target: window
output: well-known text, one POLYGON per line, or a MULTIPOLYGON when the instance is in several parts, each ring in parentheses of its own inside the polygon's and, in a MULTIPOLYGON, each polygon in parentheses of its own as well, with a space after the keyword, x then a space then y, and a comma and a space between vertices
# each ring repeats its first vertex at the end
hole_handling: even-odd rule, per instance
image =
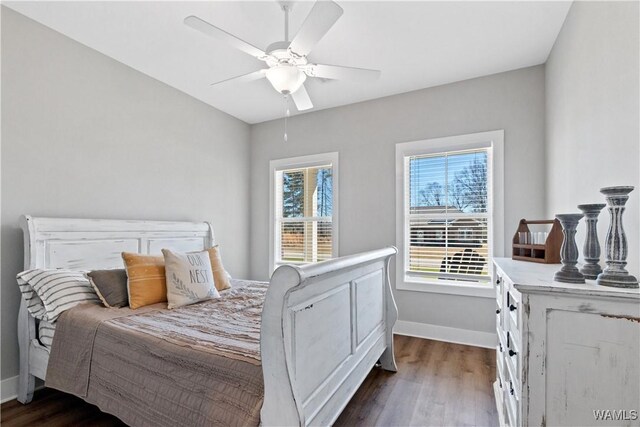
POLYGON ((271 233, 272 241, 270 257, 272 270, 283 264, 304 264, 324 261, 337 256, 337 207, 338 157, 337 153, 317 155, 272 161, 271 166, 272 191, 271 202, 272 210, 271 233))
POLYGON ((475 134, 398 144, 396 150, 397 171, 398 213, 397 235, 399 254, 397 259, 399 263, 397 285, 399 289, 419 290, 487 296, 492 296, 491 259, 495 254, 502 254, 504 238, 502 212, 502 131, 475 134))

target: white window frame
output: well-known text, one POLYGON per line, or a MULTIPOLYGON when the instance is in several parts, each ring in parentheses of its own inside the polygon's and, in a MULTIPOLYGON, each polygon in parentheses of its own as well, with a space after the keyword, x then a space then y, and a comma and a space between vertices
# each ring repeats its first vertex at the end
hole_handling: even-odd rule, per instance
POLYGON ((495 298, 492 262, 493 257, 504 256, 504 130, 492 131, 409 142, 396 144, 396 244, 399 252, 396 258, 396 289, 401 290, 428 292, 495 298), (489 250, 488 270, 491 280, 491 286, 485 284, 457 283, 453 281, 444 283, 433 280, 409 277, 405 274, 408 257, 405 248, 405 242, 407 238, 405 231, 405 223, 407 216, 405 209, 405 186, 410 184, 405 179, 405 158, 410 156, 434 154, 476 149, 485 148, 489 150, 488 163, 490 181, 488 185, 491 189, 488 196, 488 202, 491 207, 490 223, 489 250))
POLYGON ((276 268, 276 254, 278 250, 278 237, 276 233, 275 223, 276 219, 275 204, 276 188, 276 173, 280 171, 291 169, 313 167, 331 164, 332 168, 332 195, 333 199, 332 210, 332 253, 334 258, 339 256, 338 252, 339 228, 339 159, 338 152, 325 153, 274 160, 270 160, 270 189, 269 246, 269 256, 270 276, 276 268))

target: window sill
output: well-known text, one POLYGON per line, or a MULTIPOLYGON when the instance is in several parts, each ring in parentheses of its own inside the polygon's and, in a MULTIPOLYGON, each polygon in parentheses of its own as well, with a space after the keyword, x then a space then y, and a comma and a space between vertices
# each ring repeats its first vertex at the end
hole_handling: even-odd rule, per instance
POLYGON ((496 294, 495 287, 492 285, 476 285, 454 284, 442 284, 425 281, 417 281, 401 280, 396 283, 396 290, 435 293, 458 295, 496 299, 496 294))

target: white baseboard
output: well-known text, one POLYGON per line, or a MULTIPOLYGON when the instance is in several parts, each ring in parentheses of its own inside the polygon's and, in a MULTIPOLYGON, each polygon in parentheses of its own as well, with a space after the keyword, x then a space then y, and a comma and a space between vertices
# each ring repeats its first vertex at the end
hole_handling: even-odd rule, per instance
MULTIPOLYGON (((4 403, 17 398, 18 382, 18 376, 14 376, 0 381, 0 403, 4 403)), ((36 378, 35 390, 38 390, 45 387, 42 381, 36 378)))
POLYGON ((0 403, 4 403, 17 397, 18 375, 10 378, 5 379, 0 382, 0 403))
POLYGON ((495 333, 492 333, 455 328, 437 325, 400 320, 395 323, 394 332, 396 334, 416 337, 460 344, 486 348, 495 348, 497 344, 497 337, 495 333))

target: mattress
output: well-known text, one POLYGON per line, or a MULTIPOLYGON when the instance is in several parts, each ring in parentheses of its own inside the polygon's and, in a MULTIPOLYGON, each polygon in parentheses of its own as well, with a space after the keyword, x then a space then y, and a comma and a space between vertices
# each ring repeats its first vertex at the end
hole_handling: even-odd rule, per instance
POLYGON ((166 309, 165 303, 132 310, 128 308, 109 309, 91 304, 80 305, 66 312, 58 319, 50 356, 45 385, 76 395, 97 406, 103 411, 114 414, 130 426, 219 425, 258 425, 264 392, 260 352, 260 324, 262 308, 268 284, 262 282, 232 281, 232 289, 221 293, 221 298, 171 310, 166 309))

